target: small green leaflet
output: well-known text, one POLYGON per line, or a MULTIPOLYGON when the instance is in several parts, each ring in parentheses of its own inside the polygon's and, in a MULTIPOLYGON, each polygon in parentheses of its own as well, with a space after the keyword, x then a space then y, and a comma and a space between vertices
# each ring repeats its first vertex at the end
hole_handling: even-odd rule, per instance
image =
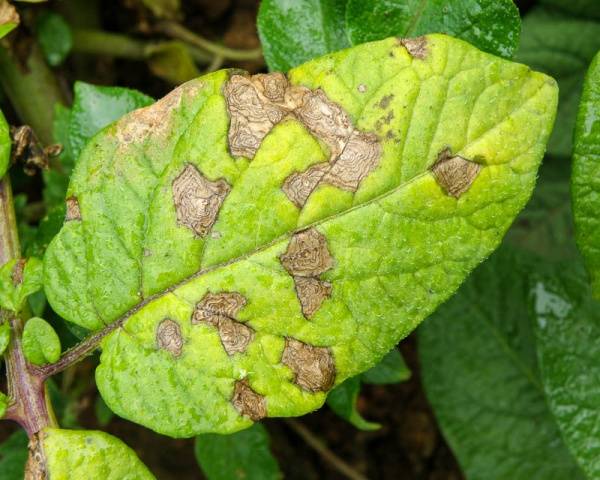
POLYGON ((529 286, 527 273, 534 265, 504 246, 473 273, 456 295, 423 324, 419 331, 419 349, 424 386, 444 435, 458 459, 467 478, 484 478, 488 480, 576 480, 585 478, 560 439, 560 434, 546 402, 537 364, 534 333, 528 310, 529 286))
POLYGON ((594 300, 582 265, 571 262, 567 264, 560 264, 544 272, 536 273, 531 280, 531 301, 538 347, 537 351, 545 392, 566 444, 590 479, 598 478, 600 474, 600 463, 597 450, 597 441, 600 436, 600 428, 597 421, 600 411, 599 377, 600 373, 600 346, 597 340, 600 335, 600 302, 594 300))
POLYGON ((83 328, 103 332, 101 361, 96 373, 97 386, 108 407, 117 414, 174 437, 188 437, 207 432, 232 433, 265 416, 298 416, 320 407, 332 387, 369 369, 455 291, 470 271, 493 251, 531 193, 555 113, 557 90, 552 78, 480 51, 465 42, 441 34, 401 41, 393 38, 329 55, 282 74, 247 76, 226 69, 189 82, 151 106, 130 113, 92 138, 78 160, 66 197, 66 223, 45 252, 45 293, 55 312, 83 328))
POLYGON ((365 420, 357 409, 357 401, 361 386, 360 377, 353 377, 348 379, 331 391, 327 398, 327 404, 335 413, 346 420, 360 430, 376 430, 380 428, 380 424, 365 420))
POLYGON ((586 263, 592 282, 592 290, 597 298, 600 298, 600 144, 600 52, 592 62, 586 77, 575 129, 572 180, 572 188, 573 206, 577 243, 586 263))
POLYGON ((18 430, 9 437, 4 442, 0 444, 0 477, 3 480, 23 480, 24 474, 25 464, 27 460, 28 452, 27 448, 28 440, 27 436, 24 430, 18 430))
POLYGON ((119 439, 100 431, 72 430, 46 428, 41 433, 41 446, 46 463, 48 477, 54 480, 87 479, 118 480, 155 480, 155 478, 141 462, 133 451, 119 439))
POLYGON ((392 384, 405 381, 410 378, 411 373, 402 356, 396 347, 395 347, 382 358, 380 362, 373 367, 362 374, 361 377, 362 382, 370 384, 379 385, 392 384))
POLYGON ((9 127, 5 118, 1 110, 0 113, 0 178, 2 178, 6 173, 8 169, 10 162, 11 140, 9 131, 9 127))
POLYGON ((208 434, 197 436, 195 442, 195 454, 198 462, 208 480, 278 480, 282 478, 277 462, 270 450, 268 433, 263 425, 256 423, 251 428, 230 435, 208 434))
POLYGON ((28 361, 36 365, 40 365, 57 361, 60 357, 61 351, 61 345, 59 337, 51 325, 44 319, 37 317, 31 317, 25 324, 22 340, 23 352, 28 361))
POLYGON ((444 33, 466 40, 484 51, 510 59, 519 44, 520 18, 518 10, 511 0, 436 0, 425 2, 409 0, 302 0, 291 2, 284 0, 263 0, 260 7, 257 23, 266 61, 270 69, 285 71, 318 56, 365 42, 379 40, 392 36, 409 37, 431 33, 444 33))
POLYGON ((49 65, 54 66, 60 65, 65 59, 71 50, 73 41, 71 30, 65 19, 60 15, 51 11, 46 11, 39 15, 36 21, 36 35, 45 58, 49 65))
POLYGON ((548 148, 549 154, 565 157, 571 157, 573 132, 584 75, 590 62, 600 48, 600 22, 589 18, 576 18, 543 8, 535 8, 524 17, 520 48, 515 57, 517 61, 525 63, 556 78, 560 86, 558 117, 560 121, 556 123, 548 148))
POLYGON ((15 312, 21 311, 28 296, 34 293, 42 288, 42 272, 43 266, 41 261, 34 257, 26 259, 11 260, 0 267, 0 307, 15 312))

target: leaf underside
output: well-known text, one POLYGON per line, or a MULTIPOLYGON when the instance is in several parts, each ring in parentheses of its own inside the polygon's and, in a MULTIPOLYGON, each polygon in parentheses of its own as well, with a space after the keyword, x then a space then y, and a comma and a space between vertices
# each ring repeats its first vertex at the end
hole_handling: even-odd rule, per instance
POLYGON ((493 250, 530 195, 555 113, 557 90, 553 80, 522 65, 504 61, 442 34, 408 40, 388 39, 328 55, 283 74, 249 76, 222 70, 185 84, 153 106, 130 113, 92 139, 79 160, 68 191, 66 222, 45 255, 45 291, 53 308, 67 319, 92 331, 107 328, 96 378, 102 397, 114 412, 169 436, 190 436, 204 432, 234 432, 265 416, 295 416, 319 408, 332 387, 370 367, 457 289, 467 274, 493 250))
POLYGON ((592 289, 595 296, 600 299, 600 147, 600 52, 596 56, 589 69, 586 78, 575 129, 572 181, 573 208, 577 243, 585 260, 592 282, 592 289))

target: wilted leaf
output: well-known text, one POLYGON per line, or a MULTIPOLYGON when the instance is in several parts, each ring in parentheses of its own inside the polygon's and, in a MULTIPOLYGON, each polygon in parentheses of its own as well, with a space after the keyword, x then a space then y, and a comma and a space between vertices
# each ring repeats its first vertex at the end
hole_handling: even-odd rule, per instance
POLYGON ((55 362, 60 358, 61 350, 60 340, 57 334, 51 325, 43 319, 38 317, 34 317, 27 320, 24 328, 22 340, 23 352, 28 361, 34 364, 39 365, 55 362))
POLYGON ((43 12, 37 19, 36 30, 36 35, 40 46, 47 62, 52 66, 56 66, 61 64, 67 56, 71 50, 73 41, 70 27, 62 16, 52 11, 43 12))
POLYGON ((196 458, 203 471, 209 480, 236 480, 240 479, 255 480, 278 480, 282 478, 278 465, 269 448, 269 434, 261 424, 256 424, 247 430, 230 435, 207 434, 196 437, 195 446, 195 452, 196 458))
POLYGON ((0 477, 3 480, 23 480, 25 464, 27 460, 27 449, 28 439, 24 430, 18 430, 9 437, 4 442, 0 444, 0 477))
POLYGON ((260 417, 301 415, 320 406, 331 387, 370 368, 456 289, 468 273, 493 250, 530 195, 554 115, 557 88, 550 78, 484 53, 457 39, 437 35, 401 42, 394 38, 324 57, 289 72, 290 85, 281 73, 248 77, 222 70, 186 84, 152 106, 129 114, 93 138, 77 163, 68 192, 66 224, 45 253, 45 287, 49 302, 59 315, 90 330, 106 329, 96 381, 104 399, 113 412, 171 436, 189 436, 208 431, 231 432, 244 428, 260 417))
POLYGON ((48 477, 54 480, 85 479, 120 480, 154 480, 155 478, 142 463, 133 451, 119 439, 100 431, 72 430, 45 428, 40 435, 40 439, 37 444, 42 450, 45 459, 48 477))
POLYGON ((588 72, 585 83, 575 129, 572 183, 573 207, 577 242, 584 258, 591 276, 593 292, 596 297, 600 299, 600 52, 592 63, 588 72))
POLYGON ((357 409, 357 401, 361 386, 360 377, 352 377, 333 389, 327 398, 327 403, 332 410, 338 415, 359 429, 368 431, 379 429, 382 425, 365 420, 357 409))
POLYGON ((597 341, 600 335, 600 303, 592 299, 591 292, 584 270, 580 264, 572 262, 568 264, 562 264, 543 273, 538 273, 531 281, 532 299, 538 347, 537 349, 543 382, 548 402, 567 445, 590 479, 598 478, 600 474, 600 464, 597 447, 600 436, 600 427, 597 421, 600 411, 600 396, 598 388, 598 380, 600 373, 600 346, 597 341))
POLYGON ((14 6, 10 4, 7 0, 0 0, 0 38, 4 37, 14 29, 20 22, 20 18, 14 6))
POLYGON ((560 98, 556 124, 548 146, 548 153, 567 157, 571 155, 573 131, 584 75, 593 57, 600 48, 600 23, 587 18, 581 19, 539 8, 527 14, 523 21, 523 31, 519 50, 516 55, 516 59, 553 76, 558 82, 560 89, 560 98))
POLYGON ((494 480, 575 480, 584 478, 560 438, 560 434, 546 403, 537 365, 534 333, 528 310, 529 294, 527 272, 531 266, 505 247, 475 271, 455 296, 426 321, 419 330, 419 349, 424 387, 445 437, 458 459, 467 478, 494 480))
POLYGON ((394 348, 383 357, 380 362, 373 367, 362 374, 361 379, 364 383, 379 385, 399 383, 410 379, 411 373, 400 352, 394 348))
POLYGON ((11 334, 9 322, 5 320, 0 325, 0 355, 4 354, 5 351, 9 344, 11 334))
POLYGON ((351 46, 346 30, 345 19, 346 4, 348 0, 299 0, 292 2, 285 0, 262 0, 257 20, 257 25, 265 59, 270 69, 285 71, 302 63, 322 55, 351 46))
POLYGON ((4 116, 0 110, 0 179, 5 175, 8 169, 10 162, 11 140, 9 131, 9 127, 4 116))
POLYGON ((422 2, 411 0, 348 0, 346 15, 348 34, 354 44, 377 40, 391 36, 410 37, 430 33, 443 33, 463 39, 483 50, 510 59, 518 46, 520 30, 520 18, 518 10, 512 0, 433 0, 422 2))
POLYGON ((16 312, 20 312, 27 297, 42 288, 42 273, 43 267, 42 262, 38 259, 33 257, 28 259, 11 260, 0 267, 0 307, 6 309, 16 312))
POLYGON ((149 56, 148 60, 148 64, 152 72, 157 76, 175 85, 178 85, 199 76, 200 74, 189 51, 183 43, 175 42, 166 42, 150 48, 148 52, 149 56))

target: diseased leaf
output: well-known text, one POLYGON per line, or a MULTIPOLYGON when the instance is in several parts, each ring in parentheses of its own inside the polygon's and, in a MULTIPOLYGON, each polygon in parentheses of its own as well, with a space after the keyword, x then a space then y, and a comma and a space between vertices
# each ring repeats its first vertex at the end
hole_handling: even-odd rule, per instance
POLYGON ((327 398, 327 404, 337 415, 346 420, 357 428, 361 430, 369 431, 381 428, 380 424, 365 420, 357 409, 357 401, 360 391, 361 383, 359 377, 352 377, 333 389, 327 398))
POLYGON ((575 129, 572 180, 573 209, 577 244, 584 258, 591 277, 593 293, 596 297, 600 299, 600 53, 598 53, 590 66, 585 83, 575 129))
POLYGON ((25 464, 27 460, 27 449, 28 439, 24 430, 19 430, 14 433, 6 440, 0 444, 0 477, 3 480, 23 480, 24 474, 25 464))
POLYGON ((60 65, 65 59, 71 50, 73 41, 70 27, 62 16, 52 11, 45 11, 37 18, 36 27, 36 35, 45 58, 49 65, 54 66, 60 65))
POLYGON ((203 471, 209 480, 237 480, 242 478, 249 480, 278 480, 282 478, 277 462, 270 451, 268 431, 260 424, 256 424, 247 430, 230 435, 206 434, 196 437, 195 446, 195 452, 196 458, 203 471))
POLYGON ((573 131, 585 70, 600 47, 600 23, 586 18, 579 19, 541 8, 536 8, 526 15, 523 21, 523 30, 520 47, 516 56, 517 60, 551 75, 558 81, 560 89, 560 98, 556 124, 548 146, 548 153, 565 157, 571 156, 573 131))
POLYGON ((600 411, 600 397, 598 387, 598 377, 600 373, 600 347, 597 340, 600 334, 600 302, 593 300, 590 287, 581 264, 573 261, 535 274, 531 281, 531 300, 538 346, 537 350, 543 382, 548 402, 567 445, 589 478, 598 478, 600 471, 597 442, 600 437, 600 427, 597 421, 600 411))
POLYGON ((4 37, 14 29, 20 22, 20 18, 14 6, 9 3, 8 0, 0 0, 0 38, 4 37))
POLYGON ((270 69, 275 70, 286 71, 316 57, 351 46, 346 32, 345 15, 347 0, 298 0, 291 2, 287 0, 263 0, 260 5, 257 21, 257 25, 265 59, 270 69))
POLYGON ((0 267, 0 307, 6 309, 16 312, 20 312, 28 296, 34 293, 42 288, 43 264, 39 259, 34 257, 27 259, 10 260, 0 267))
POLYGON ((557 480, 585 478, 560 439, 560 434, 546 403, 537 365, 534 333, 528 310, 528 284, 527 271, 532 267, 513 251, 503 248, 474 272, 455 296, 426 321, 419 330, 419 349, 424 387, 445 437, 458 459, 467 478, 493 480, 557 480))
POLYGON ((9 132, 9 127, 4 116, 0 110, 0 178, 2 178, 6 173, 8 169, 10 162, 11 140, 9 132))
POLYGON ((61 345, 59 337, 51 325, 43 319, 38 317, 33 317, 26 321, 22 339, 23 352, 28 361, 34 364, 39 365, 55 362, 60 358, 61 350, 61 345))
MULTIPOLYGON (((46 463, 48 478, 55 480, 86 479, 119 480, 151 480, 156 479, 142 463, 133 451, 119 439, 100 431, 72 430, 45 428, 41 434, 41 440, 37 441, 41 446, 46 463)), ((37 450, 34 445, 33 451, 37 450)))
POLYGON ((96 380, 102 396, 113 412, 171 436, 236 431, 263 417, 301 415, 322 405, 329 389, 370 368, 442 302, 452 294, 472 268, 491 253, 531 193, 555 111, 557 88, 551 78, 479 51, 464 42, 439 34, 403 42, 389 39, 318 59, 289 72, 290 85, 282 74, 245 76, 229 71, 216 72, 184 85, 152 106, 127 115, 92 139, 76 166, 68 192, 66 223, 45 254, 45 292, 56 313, 90 331, 106 328, 96 380))
POLYGON ((405 0, 348 0, 346 14, 348 34, 354 44, 383 39, 390 36, 409 37, 430 33, 443 33, 463 39, 483 50, 510 59, 518 46, 520 30, 520 18, 518 10, 512 0, 431 0, 427 1, 405 0))
POLYGON ((7 321, 3 321, 0 325, 0 355, 4 354, 5 351, 9 344, 11 335, 10 325, 7 321))
POLYGON ((364 383, 379 385, 399 383, 407 380, 411 377, 411 373, 400 352, 395 347, 383 357, 380 362, 373 367, 362 374, 361 379, 364 383))

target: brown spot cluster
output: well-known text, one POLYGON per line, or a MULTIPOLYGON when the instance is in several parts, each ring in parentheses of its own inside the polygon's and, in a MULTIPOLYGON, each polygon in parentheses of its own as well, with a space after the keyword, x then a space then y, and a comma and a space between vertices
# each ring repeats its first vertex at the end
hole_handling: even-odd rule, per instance
POLYGON ((65 221, 81 221, 81 215, 79 203, 77 197, 73 196, 66 199, 66 212, 65 221))
POLYGON ((197 236, 202 237, 207 235, 215 222, 220 208, 225 198, 230 191, 230 187, 225 180, 210 181, 200 173, 194 165, 188 163, 181 173, 175 179, 172 184, 172 192, 178 223, 187 227, 194 231, 197 236))
POLYGON ((183 340, 179 323, 169 318, 164 318, 159 324, 156 331, 156 340, 158 348, 168 351, 175 357, 179 357, 181 354, 183 346, 183 340))
POLYGON ((378 166, 381 154, 380 142, 375 135, 361 132, 354 127, 348 113, 339 105, 329 99, 323 90, 290 85, 284 74, 277 73, 250 76, 232 75, 223 89, 231 121, 228 134, 229 145, 232 155, 253 158, 264 138, 274 126, 285 118, 294 118, 301 122, 310 132, 330 148, 330 161, 311 167, 307 171, 291 174, 282 187, 283 191, 297 207, 302 208, 312 191, 322 182, 353 192, 357 190, 361 181, 378 166))
POLYGON ((330 349, 325 347, 318 347, 304 343, 292 338, 287 337, 282 357, 282 363, 289 367, 294 373, 294 382, 303 389, 311 392, 328 391, 333 386, 335 379, 335 367, 332 353, 330 349))
POLYGON ((436 163, 431 167, 431 171, 438 184, 451 196, 458 198, 468 190, 482 168, 479 164, 457 155, 452 155, 451 150, 447 148, 439 153, 436 163))
POLYGON ((47 473, 45 456, 43 450, 42 440, 40 437, 43 433, 35 433, 30 439, 28 445, 28 457, 24 471, 24 480, 45 480, 48 478, 47 473))
POLYGON ((231 402, 235 409, 242 415, 248 417, 253 421, 257 421, 263 418, 267 415, 266 400, 263 396, 255 392, 250 386, 247 380, 245 378, 244 380, 236 381, 231 402))
POLYGON ((246 300, 243 296, 236 292, 222 292, 217 294, 207 293, 196 306, 191 319, 192 324, 200 324, 205 323, 217 328, 220 339, 223 346, 228 355, 245 352, 254 335, 254 330, 248 326, 236 320, 235 317, 246 304, 246 300))
POLYGON ((405 47, 408 52, 413 58, 422 59, 426 58, 428 52, 427 47, 427 39, 423 36, 418 36, 420 37, 400 39, 400 43, 405 47))
POLYGON ((307 319, 312 317, 326 299, 330 297, 332 289, 332 285, 320 279, 320 275, 333 267, 333 259, 328 250, 326 238, 313 227, 299 232, 293 235, 285 253, 280 256, 281 263, 294 279, 297 295, 300 302, 303 314, 307 319))

